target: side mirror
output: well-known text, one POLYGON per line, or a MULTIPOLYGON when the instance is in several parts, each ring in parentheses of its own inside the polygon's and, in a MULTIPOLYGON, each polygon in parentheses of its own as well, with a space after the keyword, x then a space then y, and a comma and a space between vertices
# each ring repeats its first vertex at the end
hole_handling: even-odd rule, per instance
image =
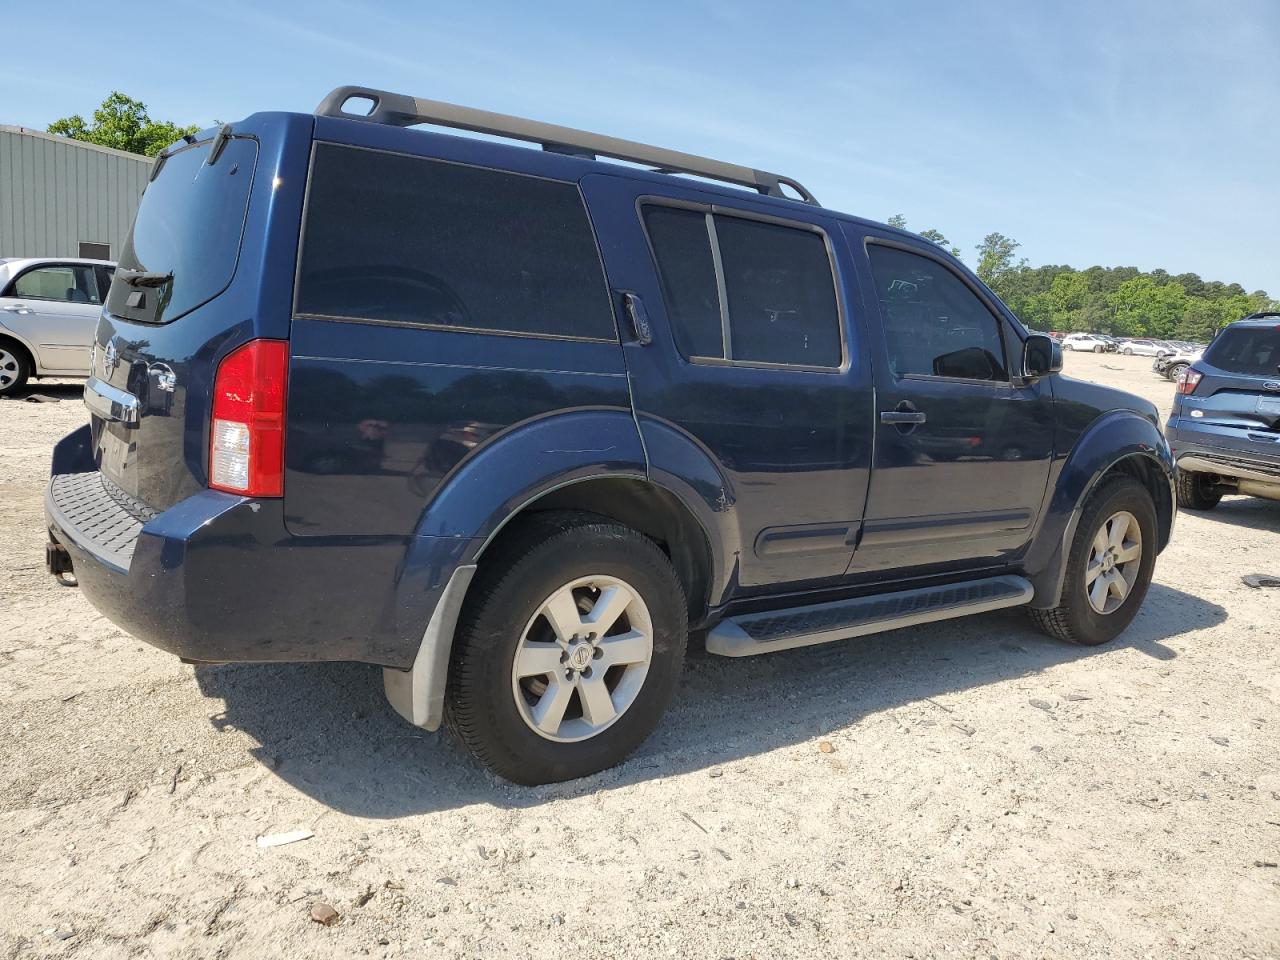
POLYGON ((1062 371, 1063 361, 1061 345, 1050 337, 1042 334, 1031 334, 1025 339, 1023 357, 1023 375, 1028 378, 1037 378, 1062 371))

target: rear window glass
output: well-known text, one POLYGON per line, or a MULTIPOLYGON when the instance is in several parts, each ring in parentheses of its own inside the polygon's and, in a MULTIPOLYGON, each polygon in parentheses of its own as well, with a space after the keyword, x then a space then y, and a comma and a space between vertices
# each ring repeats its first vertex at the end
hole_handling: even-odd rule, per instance
POLYGON ((165 160, 156 178, 147 185, 131 230, 117 265, 124 270, 152 275, 142 287, 129 284, 120 274, 114 279, 107 301, 108 312, 131 319, 152 322, 170 322, 221 293, 230 284, 238 260, 258 149, 256 140, 236 137, 228 141, 214 165, 207 164, 211 139, 180 150, 165 160))
POLYGON ((1280 324, 1269 326, 1238 327, 1225 330, 1206 349, 1204 356, 1206 362, 1220 369, 1239 374, 1262 376, 1280 375, 1280 324))
POLYGON ((298 314, 533 335, 616 339, 612 310, 590 224, 576 185, 434 160, 321 143, 315 149, 308 196, 296 304, 298 314))

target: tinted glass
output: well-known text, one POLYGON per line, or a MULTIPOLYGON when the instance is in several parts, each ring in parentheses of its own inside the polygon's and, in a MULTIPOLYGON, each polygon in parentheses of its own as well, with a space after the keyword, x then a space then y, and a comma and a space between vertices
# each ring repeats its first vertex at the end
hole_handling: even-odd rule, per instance
POLYGON ((1280 374, 1280 325, 1239 327, 1224 330, 1205 351, 1204 358, 1207 363, 1226 371, 1253 376, 1272 376, 1280 374))
POLYGON ((12 296, 27 298, 76 303, 97 304, 101 302, 92 267, 67 265, 59 265, 30 270, 18 277, 13 286, 12 296))
POLYGON ((653 247, 662 285, 664 300, 676 343, 682 354, 688 357, 725 357, 721 319, 712 251, 705 213, 662 206, 649 206, 644 209, 644 218, 653 247))
POLYGON ((920 374, 986 380, 1007 380, 997 319, 962 281, 938 261, 894 248, 873 244, 868 249, 882 314, 891 368, 898 374, 920 374))
POLYGON ((167 282, 145 288, 135 307, 127 305, 131 295, 139 290, 120 279, 114 281, 108 296, 108 311, 137 321, 170 322, 219 294, 228 286, 236 269, 258 149, 256 140, 232 137, 213 166, 207 164, 211 139, 178 151, 166 160, 155 179, 146 186, 138 212, 117 265, 123 269, 172 277, 167 282))
POLYGON ((832 272, 824 239, 817 233, 740 218, 717 215, 714 219, 727 292, 731 336, 730 353, 731 359, 817 366, 838 366, 841 361, 840 323, 832 272))
POLYGON ((316 146, 310 183, 296 307, 298 313, 529 334, 615 339, 613 316, 592 232, 577 187, 568 184, 439 161, 327 144, 316 146))

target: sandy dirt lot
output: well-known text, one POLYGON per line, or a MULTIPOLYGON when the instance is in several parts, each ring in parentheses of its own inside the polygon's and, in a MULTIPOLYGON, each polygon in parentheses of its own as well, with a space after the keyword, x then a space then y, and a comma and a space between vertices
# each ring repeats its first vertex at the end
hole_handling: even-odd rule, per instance
MULTIPOLYGON (((1241 574, 1280 571, 1280 504, 1231 497, 1209 515, 1182 514, 1143 611, 1124 637, 1100 650, 1068 647, 1040 635, 1017 610, 751 660, 693 659, 661 730, 624 766, 581 782, 540 789, 516 788, 481 774, 449 739, 405 726, 382 700, 378 670, 360 665, 189 667, 124 635, 43 572, 41 500, 51 443, 86 419, 77 386, 39 385, 60 404, 0 402, 0 908, 0 957, 654 957, 1280 957, 1280 591, 1244 587, 1241 574), (307 841, 261 850, 257 837, 301 828, 315 832, 307 841), (319 900, 340 914, 331 927, 310 919, 319 900)), ((1149 359, 1068 354, 1068 373, 1135 390, 1168 408, 1172 386, 1150 374, 1149 359)))

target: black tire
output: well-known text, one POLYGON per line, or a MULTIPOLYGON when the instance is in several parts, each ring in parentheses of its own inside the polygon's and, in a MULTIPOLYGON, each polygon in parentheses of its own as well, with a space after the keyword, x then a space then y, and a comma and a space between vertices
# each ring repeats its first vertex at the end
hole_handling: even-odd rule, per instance
POLYGON ((653 541, 626 526, 591 514, 558 512, 540 515, 510 536, 500 555, 483 562, 466 601, 453 649, 446 704, 446 722, 470 753, 496 774, 519 784, 536 785, 583 777, 615 765, 636 749, 656 726, 678 684, 687 643, 688 615, 684 591, 667 556, 653 541), (632 586, 648 609, 653 629, 652 659, 634 701, 608 726, 591 738, 568 743, 550 740, 535 732, 523 718, 512 688, 513 664, 524 627, 555 591, 581 577, 613 576, 632 586))
POLYGON ((1134 353, 1133 349, 1127 347, 1122 351, 1124 355, 1128 356, 1132 356, 1134 353))
POLYGON ((1061 640, 1081 645, 1094 646, 1108 642, 1125 629, 1136 615, 1148 590, 1153 571, 1157 544, 1157 522, 1155 506, 1150 492, 1141 482, 1127 475, 1117 475, 1103 481, 1090 495, 1079 520, 1070 551, 1059 605, 1050 609, 1029 608, 1032 619, 1046 634, 1061 640), (1085 577, 1090 545, 1101 526, 1119 511, 1127 511, 1136 518, 1141 531, 1143 547, 1137 577, 1121 605, 1111 613, 1101 614, 1090 605, 1085 586, 1085 577))
POLYGON ((1100 344, 1094 346, 1093 351, 1100 354, 1104 352, 1104 346, 1100 344))
POLYGON ((1187 369, 1190 364, 1183 362, 1165 367, 1164 376, 1169 380, 1176 383, 1181 373, 1187 369))
POLYGON ((8 340, 0 339, 0 395, 8 395, 20 391, 26 384, 32 372, 31 361, 22 347, 8 340))
POLYGON ((1221 488, 1212 483, 1211 475, 1197 472, 1181 471, 1178 474, 1176 490, 1178 507, 1186 509, 1199 510, 1209 510, 1218 505, 1223 495, 1221 488))

